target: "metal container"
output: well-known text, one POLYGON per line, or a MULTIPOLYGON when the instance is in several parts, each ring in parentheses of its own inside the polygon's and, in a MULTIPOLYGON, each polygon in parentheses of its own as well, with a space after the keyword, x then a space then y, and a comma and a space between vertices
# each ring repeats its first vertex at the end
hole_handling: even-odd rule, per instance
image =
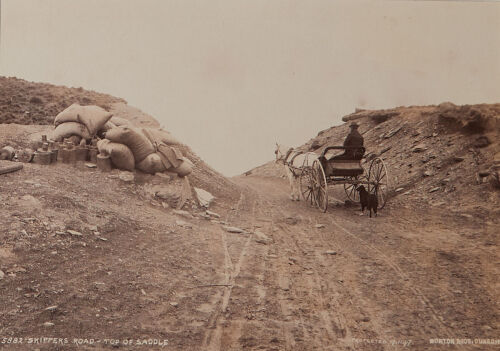
POLYGON ((76 161, 87 161, 88 155, 88 148, 85 146, 80 146, 75 149, 75 157, 76 161))
POLYGON ((41 140, 36 141, 34 147, 35 151, 37 151, 42 148, 43 144, 46 143, 47 143, 47 135, 42 135, 41 138, 41 140))
POLYGON ((97 162, 98 149, 96 147, 92 147, 91 145, 89 152, 89 158, 90 162, 96 164, 97 162))
POLYGON ((69 156, 69 163, 72 164, 76 164, 76 158, 77 154, 76 151, 77 151, 74 147, 74 145, 71 145, 71 148, 68 148, 69 156))
POLYGON ((47 151, 36 151, 34 155, 34 157, 33 161, 35 164, 46 165, 50 165, 51 161, 51 152, 47 151))
POLYGON ((106 155, 100 154, 98 155, 97 156, 97 163, 96 161, 97 168, 104 172, 108 172, 112 170, 111 160, 109 155, 106 155))
POLYGON ((76 156, 75 152, 74 145, 71 141, 66 141, 63 149, 60 150, 61 157, 63 163, 72 164, 76 163, 76 156))
POLYGON ((50 142, 49 145, 49 150, 51 153, 51 162, 56 164, 58 157, 59 146, 57 142, 50 142))
POLYGON ((64 144, 64 142, 60 142, 59 144, 58 142, 58 152, 57 161, 63 163, 65 163, 66 153, 66 148, 64 144))

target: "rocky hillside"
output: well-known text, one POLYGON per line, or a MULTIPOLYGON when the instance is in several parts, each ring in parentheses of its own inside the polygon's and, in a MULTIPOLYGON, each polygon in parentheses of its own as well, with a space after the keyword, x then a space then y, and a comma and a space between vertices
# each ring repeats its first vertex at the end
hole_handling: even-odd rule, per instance
POLYGON ((98 105, 110 111, 112 103, 126 103, 125 100, 108 95, 86 90, 82 88, 69 88, 62 86, 56 86, 51 84, 30 82, 12 77, 0 77, 0 123, 35 124, 53 124, 54 116, 72 104, 77 102, 81 105, 98 105))
MULTIPOLYGON (((437 106, 414 106, 375 111, 371 110, 360 110, 343 118, 346 123, 321 131, 313 138, 298 148, 305 151, 314 151, 319 153, 328 146, 341 145, 348 132, 350 122, 355 120, 360 125, 359 129, 364 138, 367 152, 363 161, 366 172, 371 160, 376 156, 380 156, 386 164, 389 172, 393 197, 390 202, 394 206, 414 204, 418 205, 435 206, 437 210, 447 208, 453 212, 459 208, 468 215, 475 215, 488 218, 493 210, 498 215, 500 200, 497 173, 500 161, 499 133, 500 129, 500 104, 489 104, 457 106, 451 103, 444 103, 437 106)), ((272 162, 250 171, 251 173, 271 176, 282 175, 282 170, 272 162)))

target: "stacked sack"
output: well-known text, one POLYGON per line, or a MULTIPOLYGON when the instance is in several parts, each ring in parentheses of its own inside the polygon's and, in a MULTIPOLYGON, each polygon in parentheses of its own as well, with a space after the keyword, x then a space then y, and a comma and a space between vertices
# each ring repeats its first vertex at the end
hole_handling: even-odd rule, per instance
POLYGON ((154 173, 167 171, 176 173, 181 177, 186 176, 192 172, 193 165, 189 159, 185 158, 175 145, 180 145, 179 141, 174 138, 171 134, 163 130, 146 128, 136 128, 126 124, 112 126, 109 130, 105 132, 105 139, 110 142, 101 141, 101 148, 110 154, 112 161, 116 167, 120 168, 113 158, 113 150, 118 156, 114 158, 119 158, 119 162, 128 166, 133 162, 136 168, 146 173, 154 174, 154 173), (120 152, 114 150, 120 144, 127 147, 132 152, 126 156, 126 163, 125 160, 125 153, 122 149, 120 152))
POLYGON ((111 113, 98 106, 81 106, 78 104, 73 104, 57 115, 54 122, 56 129, 49 135, 49 139, 60 142, 67 138, 72 138, 76 145, 83 139, 87 142, 98 134, 112 117, 111 113))
POLYGON ((125 145, 118 143, 114 143, 107 139, 102 139, 97 142, 97 147, 100 154, 105 155, 109 155, 112 163, 115 167, 123 170, 132 171, 135 169, 135 160, 134 156, 129 148, 125 145))
POLYGON ((159 129, 133 127, 128 120, 114 116, 109 112, 97 106, 81 106, 77 104, 73 104, 56 116, 55 121, 56 128, 49 136, 50 140, 59 142, 68 139, 76 145, 87 145, 91 139, 105 138, 97 141, 97 149, 101 155, 109 157, 113 165, 117 168, 129 171, 136 169, 152 174, 167 171, 177 173, 181 178, 192 172, 193 165, 190 160, 184 157, 176 145, 182 145, 169 132, 159 129))

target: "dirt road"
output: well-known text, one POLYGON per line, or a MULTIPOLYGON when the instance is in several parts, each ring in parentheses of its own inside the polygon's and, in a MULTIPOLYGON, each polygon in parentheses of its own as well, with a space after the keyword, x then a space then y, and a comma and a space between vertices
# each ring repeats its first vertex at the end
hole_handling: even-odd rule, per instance
POLYGON ((211 209, 221 215, 220 219, 207 219, 202 212, 194 210, 189 214, 179 214, 144 195, 143 185, 124 182, 88 169, 80 169, 78 177, 71 177, 72 168, 64 166, 48 167, 27 165, 23 171, 3 176, 0 188, 4 206, 0 216, 1 228, 0 267, 6 275, 0 282, 0 348, 19 350, 106 350, 115 347, 124 350, 387 350, 494 349, 499 346, 479 345, 451 346, 430 344, 429 339, 440 338, 498 339, 499 272, 497 243, 498 219, 479 223, 477 219, 449 214, 428 213, 426 209, 388 207, 376 218, 361 217, 358 209, 333 205, 325 214, 302 203, 288 200, 287 185, 282 179, 251 176, 233 179, 242 191, 225 200, 218 199, 211 209), (243 228, 245 233, 230 233, 223 229, 223 224, 243 228), (3 343, 5 338, 22 337, 24 344, 3 343), (148 345, 148 340, 169 340, 166 346, 148 345), (67 234, 67 229, 76 231, 81 235, 67 234))
MULTIPOLYGON (((208 350, 268 349, 283 350, 342 350, 441 349, 446 345, 430 345, 430 339, 467 338, 495 338, 498 334, 498 251, 493 243, 495 223, 485 225, 410 209, 387 209, 377 218, 361 217, 357 208, 333 207, 325 214, 299 203, 289 201, 286 184, 276 178, 242 177, 237 181, 252 191, 239 207, 238 214, 272 239, 272 243, 258 245, 253 238, 241 239, 241 250, 226 254, 226 283, 232 286, 225 288, 219 314, 213 317, 213 329, 205 343, 208 350)), ((485 349, 485 345, 459 345, 457 349, 485 349)))

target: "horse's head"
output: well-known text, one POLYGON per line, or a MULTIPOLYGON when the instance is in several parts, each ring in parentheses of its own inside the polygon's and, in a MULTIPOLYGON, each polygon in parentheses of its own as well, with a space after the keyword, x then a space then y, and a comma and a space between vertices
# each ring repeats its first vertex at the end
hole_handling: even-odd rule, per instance
POLYGON ((276 142, 275 157, 275 161, 276 163, 281 162, 285 162, 286 155, 289 148, 285 147, 284 146, 277 143, 276 142))

